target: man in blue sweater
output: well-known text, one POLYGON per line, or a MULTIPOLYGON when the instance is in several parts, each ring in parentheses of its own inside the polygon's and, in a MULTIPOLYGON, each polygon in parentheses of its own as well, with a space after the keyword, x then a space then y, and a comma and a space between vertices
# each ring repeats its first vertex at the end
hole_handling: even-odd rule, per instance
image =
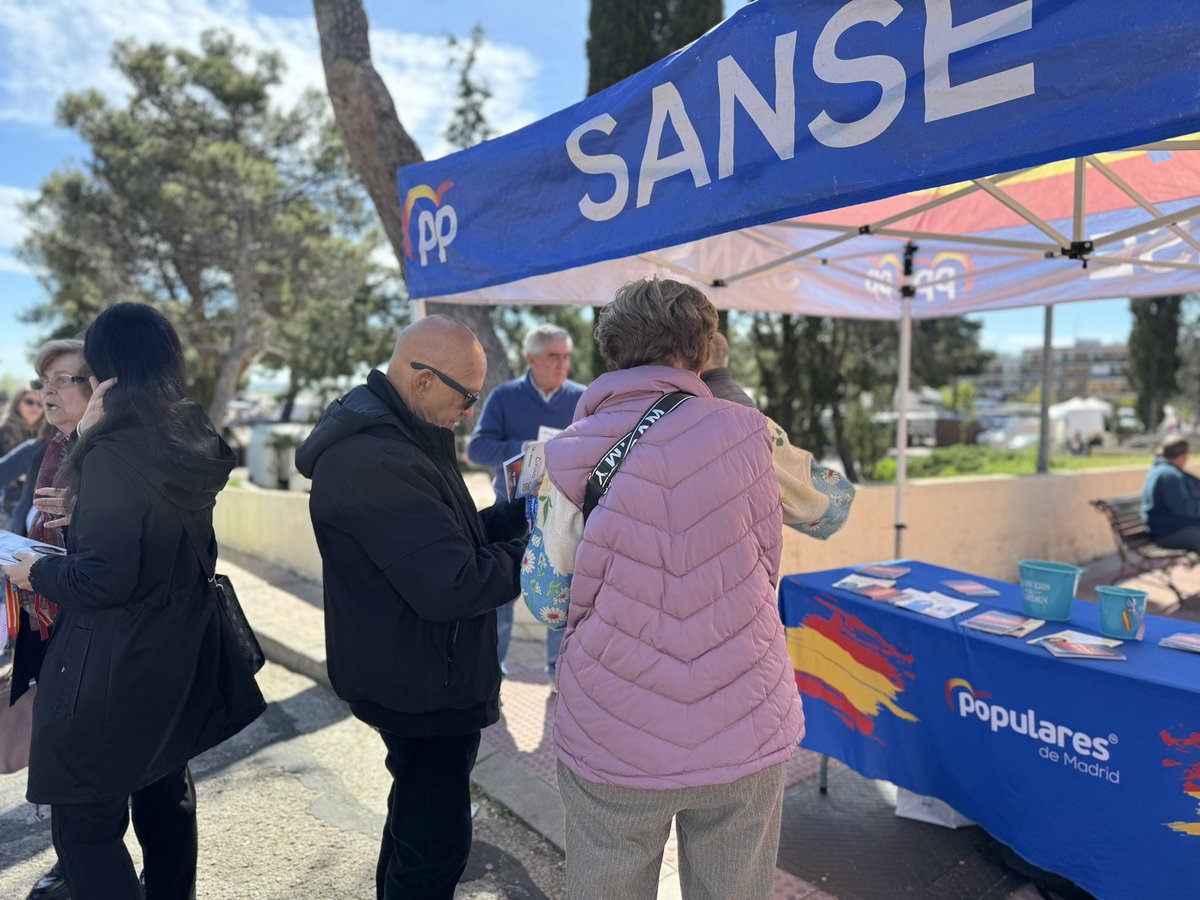
MULTIPOLYGON (((467 455, 476 464, 495 467, 494 487, 498 501, 508 499, 502 463, 523 451, 528 444, 537 440, 539 429, 544 426, 560 430, 571 424, 577 403, 584 390, 584 385, 568 380, 572 343, 569 332, 557 326, 546 324, 535 328, 525 336, 524 350, 528 368, 523 376, 499 386, 489 396, 467 446, 467 455)), ((504 661, 511 638, 515 599, 498 610, 498 652, 502 672, 506 673, 504 661)), ((547 638, 547 671, 553 686, 562 631, 549 631, 547 638)))
POLYGON ((1186 471, 1189 449, 1188 442, 1180 437, 1165 441, 1148 474, 1143 491, 1142 516, 1155 543, 1163 547, 1200 551, 1200 480, 1186 471))

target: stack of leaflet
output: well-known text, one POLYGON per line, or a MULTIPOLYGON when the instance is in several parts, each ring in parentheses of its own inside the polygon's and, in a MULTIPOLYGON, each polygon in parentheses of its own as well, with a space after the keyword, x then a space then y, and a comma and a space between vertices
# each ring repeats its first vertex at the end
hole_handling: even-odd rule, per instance
POLYGON ((1158 642, 1160 646, 1192 652, 1200 653, 1200 633, 1179 632, 1163 638, 1158 642))
POLYGON ((896 587, 896 580, 908 574, 911 569, 892 563, 874 563, 856 568, 855 573, 835 582, 834 587, 939 619, 947 619, 978 606, 974 602, 959 600, 936 591, 924 591, 913 588, 900 589, 896 587))
POLYGON ((895 579, 878 578, 862 575, 852 574, 836 582, 832 587, 862 595, 874 600, 888 602, 899 596, 901 592, 894 587, 895 579))
POLYGON ((936 591, 922 591, 913 589, 903 591, 904 596, 893 601, 894 605, 928 616, 939 619, 948 619, 974 608, 979 604, 974 602, 956 599, 936 591))
POLYGON ((996 610, 990 610, 978 614, 960 624, 965 627, 996 635, 1018 638, 1024 637, 1045 624, 1045 620, 1015 614, 996 610))
POLYGON ((964 579, 942 581, 943 585, 953 591, 967 597, 998 597, 1000 592, 977 581, 964 579))
POLYGON ((1119 640, 1105 638, 1071 630, 1066 630, 1032 639, 1028 643, 1041 646, 1057 658, 1076 658, 1100 660, 1126 660, 1126 655, 1114 649, 1124 643, 1119 640))

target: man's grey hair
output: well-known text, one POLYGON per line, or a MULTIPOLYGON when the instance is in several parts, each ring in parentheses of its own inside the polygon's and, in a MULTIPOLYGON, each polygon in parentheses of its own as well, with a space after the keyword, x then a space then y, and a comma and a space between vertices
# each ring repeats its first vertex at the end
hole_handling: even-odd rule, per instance
POLYGON ((538 355, 547 343, 558 341, 566 341, 570 350, 574 346, 570 333, 564 328, 551 324, 542 324, 529 331, 525 337, 523 346, 525 355, 538 355))

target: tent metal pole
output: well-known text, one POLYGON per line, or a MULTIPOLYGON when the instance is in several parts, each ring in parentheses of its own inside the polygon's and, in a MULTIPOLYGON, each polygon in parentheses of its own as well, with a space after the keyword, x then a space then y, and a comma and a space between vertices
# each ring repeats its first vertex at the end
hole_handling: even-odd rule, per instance
POLYGON ((1085 161, 1081 158, 1075 158, 1074 163, 1074 192, 1073 243, 1083 242, 1085 235, 1085 213, 1086 175, 1085 161))
MULTIPOLYGON (((988 178, 988 185, 981 184, 982 178, 951 193, 937 197, 874 222, 864 224, 821 243, 790 253, 776 260, 756 266, 726 278, 727 285, 757 275, 762 272, 788 263, 794 260, 815 254, 864 234, 870 234, 873 230, 911 217, 982 189, 992 193, 990 187, 1031 170, 1037 167, 1028 167, 988 178)), ((805 227, 803 219, 788 220, 797 224, 792 227, 805 227)), ((839 225, 836 230, 844 230, 839 225)))
POLYGON ((1051 403, 1052 385, 1052 369, 1051 365, 1053 329, 1053 306, 1047 303, 1045 310, 1044 334, 1041 381, 1042 383, 1039 434, 1039 446, 1036 471, 1039 475, 1049 473, 1050 446, 1049 439, 1049 408, 1051 403))
MULTIPOLYGON (((1152 216, 1161 218, 1162 214, 1160 209, 1141 194, 1136 189, 1099 159, 1093 156, 1088 156, 1087 162, 1152 216)), ((1170 230, 1175 234, 1194 248, 1200 251, 1200 242, 1184 229, 1177 225, 1171 225, 1170 230)))
POLYGON ((418 321, 428 316, 426 300, 422 299, 412 300, 411 315, 412 322, 418 321))
POLYGON ((913 265, 917 245, 909 241, 904 250, 904 275, 901 293, 903 306, 900 333, 900 356, 898 366, 898 409, 896 435, 897 445, 897 457, 895 487, 895 526, 894 559, 902 558, 903 534, 906 527, 904 508, 907 468, 908 421, 907 417, 910 380, 912 325, 912 299, 916 291, 912 285, 913 265))
POLYGON ((1054 227, 996 186, 993 182, 987 179, 977 179, 976 183, 986 192, 1005 206, 1053 240, 1058 242, 1061 247, 1070 248, 1070 241, 1054 227))
POLYGON ((1140 233, 1164 226, 1171 226, 1190 219, 1200 213, 1200 203, 1179 210, 1159 216, 1153 219, 1119 231, 1110 233, 1094 239, 1093 243, 1096 248, 1123 241, 1127 237, 1135 236, 1140 233))

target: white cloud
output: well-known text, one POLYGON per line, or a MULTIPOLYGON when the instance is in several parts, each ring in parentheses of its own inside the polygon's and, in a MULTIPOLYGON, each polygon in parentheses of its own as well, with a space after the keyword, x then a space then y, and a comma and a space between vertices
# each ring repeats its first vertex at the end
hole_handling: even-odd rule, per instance
POLYGON ((24 275, 33 275, 34 273, 30 267, 13 257, 0 252, 0 273, 24 275))
MULTIPOLYGON (((21 266, 16 260, 10 260, 7 266, 4 261, 4 251, 13 249, 20 243, 25 233, 26 228, 23 216, 19 209, 19 204, 34 198, 34 192, 11 186, 0 185, 0 271, 17 271, 11 266, 21 266)), ((23 266, 20 271, 28 271, 23 266)))
MULTIPOLYGON (((272 17, 255 12, 245 0, 0 0, 0 58, 11 61, 0 75, 0 119, 44 127, 53 124, 55 104, 66 90, 96 89, 118 100, 126 87, 109 63, 113 41, 125 39, 197 48, 201 32, 222 27, 252 49, 278 51, 288 66, 277 100, 287 106, 309 87, 325 92, 315 21, 311 13, 303 18, 272 17)), ((448 67, 445 39, 380 28, 371 31, 374 62, 392 94, 403 123, 430 159, 449 150, 440 136, 452 105, 454 74, 448 67)), ((477 73, 494 91, 486 112, 494 127, 502 134, 535 120, 529 90, 539 65, 525 49, 487 42, 479 56, 477 73)))

